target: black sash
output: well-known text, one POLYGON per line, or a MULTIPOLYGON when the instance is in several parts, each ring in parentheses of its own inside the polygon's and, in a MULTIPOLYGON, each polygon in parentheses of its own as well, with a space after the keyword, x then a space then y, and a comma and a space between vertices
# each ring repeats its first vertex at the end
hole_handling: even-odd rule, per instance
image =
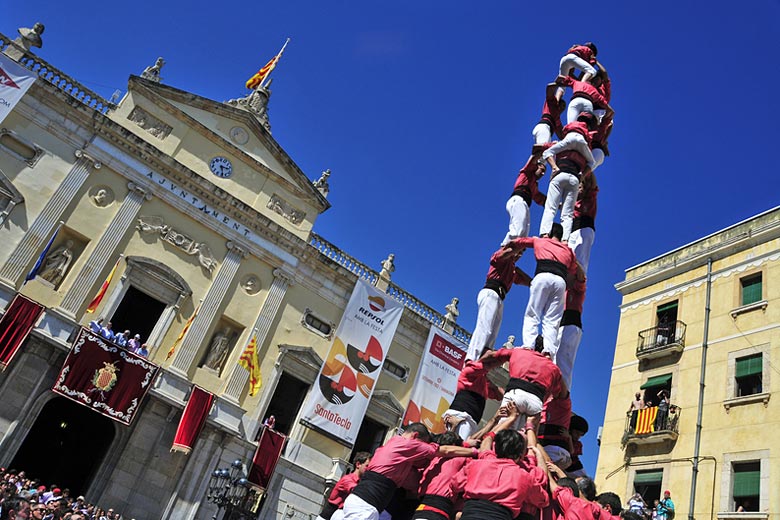
POLYGON ((372 471, 366 471, 352 492, 357 496, 376 508, 380 512, 386 509, 393 498, 397 486, 392 480, 385 476, 372 471))
POLYGON ((468 390, 462 390, 457 392, 450 406, 450 409, 464 412, 470 415, 476 424, 480 422, 485 409, 486 401, 485 397, 475 392, 468 390))
POLYGON ((505 390, 505 394, 511 390, 518 389, 532 394, 538 397, 540 401, 544 401, 545 389, 542 385, 522 379, 516 378, 510 378, 505 390))
POLYGON ((497 293, 501 300, 503 301, 506 295, 507 290, 502 283, 497 280, 493 279, 487 279, 484 288, 490 289, 497 293))
POLYGON ((530 208, 532 200, 530 189, 526 186, 520 186, 514 190, 512 194, 513 196, 516 195, 521 197, 526 203, 530 208))
POLYGON ((560 326, 573 325, 577 326, 582 330, 581 312, 575 310, 569 309, 570 310, 564 310, 560 326))
POLYGON ((321 512, 319 516, 326 520, 330 520, 334 512, 339 509, 336 505, 328 501, 327 501, 321 512))
POLYGON ((593 217, 586 215, 581 215, 573 219, 572 231, 579 229, 586 228, 591 228, 595 230, 595 220, 593 217))
POLYGON ((567 271, 566 266, 562 263, 555 260, 541 259, 537 260, 537 264, 536 268, 535 275, 546 272, 559 276, 565 281, 567 277, 567 271))
POLYGON ((461 520, 513 520, 511 512, 509 509, 499 504, 487 500, 473 499, 466 500, 462 511, 461 520))

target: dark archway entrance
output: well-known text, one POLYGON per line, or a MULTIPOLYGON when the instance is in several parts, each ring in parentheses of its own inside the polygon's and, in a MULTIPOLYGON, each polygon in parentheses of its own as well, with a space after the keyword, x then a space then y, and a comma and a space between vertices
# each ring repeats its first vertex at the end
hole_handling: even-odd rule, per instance
POLYGON ((55 397, 44 406, 34 424, 12 462, 11 467, 25 471, 29 477, 38 479, 45 485, 55 483, 61 488, 70 488, 72 497, 85 493, 114 438, 115 428, 112 420, 83 406, 63 397, 55 397))
POLYGON ((132 335, 139 334, 142 342, 146 342, 165 308, 165 304, 148 295, 135 287, 130 286, 117 309, 111 318, 112 328, 116 333, 130 330, 132 335))

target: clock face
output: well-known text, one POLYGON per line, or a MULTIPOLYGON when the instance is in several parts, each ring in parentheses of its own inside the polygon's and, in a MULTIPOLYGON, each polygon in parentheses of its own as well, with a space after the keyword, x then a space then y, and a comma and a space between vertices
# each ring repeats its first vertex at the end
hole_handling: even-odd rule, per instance
POLYGON ((213 174, 220 177, 224 178, 228 178, 232 173, 232 165, 230 161, 226 158, 221 156, 217 156, 212 159, 209 164, 210 169, 213 174))

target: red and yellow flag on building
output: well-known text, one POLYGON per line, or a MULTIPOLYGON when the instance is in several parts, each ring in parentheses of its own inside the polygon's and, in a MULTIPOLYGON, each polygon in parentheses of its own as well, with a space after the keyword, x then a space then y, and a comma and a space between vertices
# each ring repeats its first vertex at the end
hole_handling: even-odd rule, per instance
POLYGON ((270 74, 277 64, 290 40, 288 38, 278 54, 272 58, 269 62, 250 78, 246 83, 246 89, 257 89, 270 74))
POLYGON ((250 341, 239 359, 238 363, 250 373, 250 382, 249 395, 254 396, 260 388, 262 384, 261 372, 259 362, 257 355, 257 348, 256 335, 253 335, 250 341))
POLYGON ((166 360, 171 358, 174 353, 176 348, 186 334, 191 325, 198 313, 200 307, 197 307, 193 314, 188 320, 185 325, 182 331, 177 338, 174 343, 169 350, 166 356, 166 360))
POLYGON ((658 407, 651 407, 639 410, 637 414, 637 420, 635 432, 637 434, 643 434, 655 432, 654 425, 658 411, 658 407))
POLYGON ((122 257, 122 255, 116 262, 110 273, 101 286, 96 296, 90 303, 86 311, 88 313, 93 313, 96 309, 102 300, 111 282, 117 268, 122 257))

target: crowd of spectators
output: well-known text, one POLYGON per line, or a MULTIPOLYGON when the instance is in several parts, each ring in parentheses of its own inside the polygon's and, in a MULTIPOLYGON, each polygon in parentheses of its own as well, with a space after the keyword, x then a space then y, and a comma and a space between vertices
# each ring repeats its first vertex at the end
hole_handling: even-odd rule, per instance
POLYGON ((112 322, 106 321, 101 317, 96 320, 91 321, 89 325, 91 330, 105 339, 111 341, 124 348, 142 357, 147 358, 149 353, 147 344, 142 342, 140 334, 132 334, 130 330, 126 330, 121 332, 115 332, 112 328, 112 322))
POLYGON ((27 477, 24 471, 8 470, 0 467, 0 520, 121 520, 121 516, 112 509, 105 510, 93 504, 87 502, 83 496, 72 497, 68 488, 59 488, 56 484, 45 485, 35 479, 27 477))

